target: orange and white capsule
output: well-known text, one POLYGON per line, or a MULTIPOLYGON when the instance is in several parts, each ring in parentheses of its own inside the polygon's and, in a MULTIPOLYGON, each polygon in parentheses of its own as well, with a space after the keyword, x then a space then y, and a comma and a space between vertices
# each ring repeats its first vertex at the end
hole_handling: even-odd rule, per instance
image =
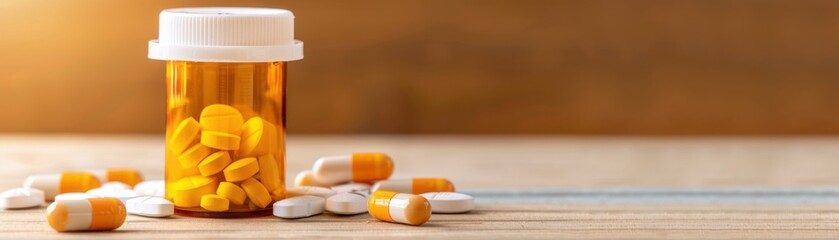
POLYGON ((412 179, 395 179, 376 182, 371 189, 372 192, 383 190, 404 193, 419 194, 431 192, 454 192, 455 190, 454 185, 447 178, 414 178, 412 179))
POLYGON ((85 192, 91 189, 98 188, 101 184, 98 178, 94 175, 88 172, 65 172, 60 174, 40 174, 27 177, 23 184, 24 188, 35 188, 44 191, 44 193, 46 200, 52 200, 57 194, 76 192, 85 192))
POLYGON ((142 175, 139 170, 128 168, 115 168, 113 169, 108 169, 90 170, 84 171, 94 174, 102 183, 109 182, 121 182, 126 184, 132 187, 138 183, 144 180, 142 175))
POLYGON ((124 223, 126 216, 126 209, 124 204, 117 198, 89 198, 91 199, 69 200, 57 201, 52 203, 46 210, 46 215, 49 225, 55 230, 59 232, 74 231, 103 231, 116 229, 124 223))
POLYGON ((371 216, 383 221, 400 223, 412 225, 421 225, 428 221, 431 215, 432 211, 431 205, 427 199, 421 196, 417 195, 387 191, 376 191, 368 198, 368 210, 371 216))
POLYGON ((389 156, 383 153, 355 153, 351 155, 323 157, 317 160, 313 167, 314 178, 319 182, 324 184, 331 185, 352 181, 355 182, 372 182, 389 178, 393 172, 394 167, 393 162, 389 156))

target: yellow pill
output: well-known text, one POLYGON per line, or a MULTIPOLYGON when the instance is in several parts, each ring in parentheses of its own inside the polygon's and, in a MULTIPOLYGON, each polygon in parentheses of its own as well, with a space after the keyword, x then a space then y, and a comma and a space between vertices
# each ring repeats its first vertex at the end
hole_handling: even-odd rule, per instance
POLYGON ((201 160, 205 158, 212 153, 211 149, 201 144, 195 144, 182 153, 178 158, 179 162, 183 168, 191 168, 197 166, 201 161, 201 160))
POLYGON ((237 182, 242 181, 251 177, 255 175, 259 170, 259 166, 256 158, 245 158, 236 161, 226 167, 223 171, 224 176, 227 181, 233 182, 237 182))
POLYGON ((280 183, 280 171, 277 163, 275 159, 273 154, 269 154, 258 157, 259 169, 259 179, 270 192, 279 187, 280 183))
POLYGON ((249 178, 243 182, 242 182, 241 186, 253 204, 260 208, 264 208, 270 204, 272 200, 271 196, 270 196, 268 191, 257 179, 249 178))
POLYGON ((200 131, 201 127, 199 123, 193 118, 187 118, 179 123, 168 142, 169 147, 175 154, 179 154, 183 152, 194 140, 198 135, 200 131))
POLYGON ((230 182, 221 182, 216 192, 216 194, 227 199, 232 203, 236 205, 243 205, 247 196, 243 189, 236 185, 230 182))
POLYGON ((278 201, 286 198, 286 189, 283 187, 279 187, 269 193, 273 201, 278 201))
POLYGON ((207 131, 202 131, 201 136, 200 143, 209 147, 222 150, 238 150, 240 142, 240 136, 232 134, 223 132, 207 131))
POLYGON ((190 177, 185 177, 175 182, 171 187, 173 192, 172 196, 176 207, 199 207, 202 196, 215 193, 218 183, 215 178, 200 176, 188 176, 190 177))
POLYGON ((218 195, 203 195, 201 198, 200 206, 206 210, 218 212, 223 211, 227 211, 229 208, 229 200, 225 198, 218 195))
POLYGON ((220 104, 215 104, 205 107, 202 111, 200 117, 200 125, 203 131, 214 131, 227 133, 231 133, 237 135, 241 135, 242 127, 244 122, 242 114, 237 110, 231 106, 220 104))
POLYGON ((223 170, 226 166, 232 162, 230 155, 227 151, 218 151, 204 158, 198 166, 198 168, 202 176, 210 176, 219 172, 223 170))
POLYGON ((254 117, 245 122, 238 155, 242 157, 255 157, 267 154, 272 153, 277 144, 277 138, 276 127, 272 124, 259 117, 254 117))

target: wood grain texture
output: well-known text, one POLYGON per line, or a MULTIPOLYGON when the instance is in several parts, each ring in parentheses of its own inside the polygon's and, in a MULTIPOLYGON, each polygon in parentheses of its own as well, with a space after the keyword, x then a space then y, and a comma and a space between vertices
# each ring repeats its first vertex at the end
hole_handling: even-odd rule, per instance
POLYGON ((725 1, 693 0, 674 1, 662 0, 606 1, 574 0, 515 1, 511 0, 415 0, 403 1, 363 0, 359 1, 323 0, 297 1, 223 0, 119 1, 97 0, 58 1, 38 0, 0 0, 0 28, 5 32, 0 41, 0 132, 35 132, 162 133, 164 125, 164 64, 146 58, 147 42, 157 36, 157 14, 164 8, 195 6, 250 6, 288 8, 296 13, 296 36, 305 42, 306 59, 289 64, 288 125, 290 133, 493 133, 668 134, 839 134, 837 59, 839 55, 838 2, 819 0, 747 0, 725 1))
POLYGON ((286 220, 273 217, 242 219, 212 219, 176 217, 165 219, 157 219, 129 216, 126 223, 116 231, 91 233, 54 233, 44 221, 43 208, 17 211, 0 211, 0 230, 5 238, 21 239, 38 238, 86 239, 93 238, 126 239, 204 239, 227 238, 296 238, 319 239, 354 238, 388 239, 399 238, 426 239, 600 239, 627 239, 650 238, 685 239, 803 239, 820 238, 827 239, 839 237, 839 210, 834 206, 804 206, 704 205, 653 206, 649 205, 548 205, 530 204, 524 205, 507 204, 503 205, 480 205, 470 214, 435 214, 427 224, 419 227, 380 222, 365 214, 347 217, 328 214, 297 220, 286 220))
MULTIPOLYGON (((44 208, 0 211, 0 238, 24 239, 37 238, 181 239, 186 238, 366 238, 391 239, 395 237, 460 239, 513 238, 542 239, 613 238, 726 239, 766 239, 839 238, 839 205, 824 201, 796 203, 759 201, 734 203, 722 201, 715 203, 634 202, 566 200, 551 204, 534 203, 533 199, 495 201, 486 192, 499 191, 510 196, 521 193, 502 189, 532 189, 549 197, 609 196, 616 193, 608 188, 631 186, 709 187, 758 186, 804 189, 802 196, 810 196, 802 186, 835 185, 839 178, 835 173, 839 139, 806 137, 765 139, 755 138, 676 138, 469 136, 324 136, 290 135, 287 170, 290 175, 310 166, 317 156, 359 151, 378 150, 390 153, 396 161, 396 177, 427 176, 432 174, 451 178, 459 189, 479 195, 477 210, 468 214, 435 214, 427 225, 417 227, 379 222, 366 215, 343 217, 328 214, 297 220, 285 220, 272 217, 241 219, 208 219, 177 217, 164 220, 130 216, 124 226, 113 232, 81 233, 54 233, 44 220, 44 208), (591 187, 591 192, 566 190, 572 187, 591 187), (546 190, 558 188, 563 191, 551 193, 546 190)), ((118 166, 139 168, 149 178, 161 178, 163 164, 162 137, 155 135, 126 136, 42 135, 0 135, 0 189, 20 186, 26 175, 74 169, 92 169, 118 166)), ((724 195, 733 193, 716 191, 709 194, 724 195)), ((822 193, 811 196, 831 197, 822 193)))

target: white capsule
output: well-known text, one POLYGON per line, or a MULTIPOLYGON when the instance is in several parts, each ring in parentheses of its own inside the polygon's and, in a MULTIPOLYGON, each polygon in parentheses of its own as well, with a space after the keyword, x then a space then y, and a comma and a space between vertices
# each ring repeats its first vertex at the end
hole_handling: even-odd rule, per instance
POLYGON ((132 189, 132 187, 124 183, 120 182, 107 182, 103 184, 98 188, 116 190, 128 190, 132 189))
POLYGON ((14 188, 0 193, 0 208, 7 209, 18 209, 35 207, 43 205, 45 203, 45 199, 44 192, 38 189, 30 188, 14 188))
POLYGON ((336 194, 335 191, 327 188, 310 186, 306 186, 304 187, 295 187, 287 189, 286 192, 287 197, 308 196, 315 196, 320 197, 324 199, 336 194))
POLYGON ((100 182, 96 176, 87 172, 65 172, 58 174, 40 174, 27 177, 24 182, 24 188, 35 188, 43 191, 45 196, 46 200, 52 200, 57 195, 62 193, 77 192, 85 192, 89 190, 100 186, 100 182))
POLYGON ((356 182, 372 182, 387 179, 392 174, 394 165, 390 157, 383 153, 355 153, 351 155, 323 157, 317 160, 313 166, 312 172, 317 182, 332 185, 351 181, 356 182))
POLYGON ((148 181, 144 181, 139 183, 133 188, 135 192, 141 195, 150 196, 165 197, 165 184, 164 180, 150 180, 148 181))
POLYGON ((294 187, 308 186, 329 187, 331 186, 328 184, 318 182, 314 177, 313 173, 311 170, 307 170, 301 172, 297 174, 294 181, 294 187))
POLYGON ((90 194, 105 198, 105 197, 109 197, 116 198, 124 203, 128 200, 139 196, 141 196, 132 190, 122 189, 109 189, 98 188, 92 189, 85 193, 90 194))
POLYGON ((126 208, 128 213, 141 216, 152 217, 168 217, 174 215, 174 204, 170 201, 166 199, 161 197, 149 196, 142 196, 133 198, 126 201, 126 208))
POLYGON ((452 192, 430 192, 421 194, 419 195, 428 199, 432 206, 432 213, 464 213, 472 210, 475 206, 473 197, 465 194, 452 192))
POLYGON ((331 189, 335 191, 336 193, 355 192, 365 192, 369 193, 370 189, 371 189, 371 185, 363 183, 346 183, 348 184, 344 184, 333 186, 331 189))
POLYGON ((54 201, 78 200, 80 200, 92 198, 100 198, 102 197, 96 195, 85 193, 64 193, 62 194, 57 195, 54 197, 54 201))
POLYGON ((314 196, 300 196, 284 199, 273 204, 273 215, 282 218, 298 218, 307 217, 319 214, 324 211, 325 200, 323 198, 314 196))
POLYGON ((91 199, 57 201, 52 203, 47 207, 46 214, 48 224, 55 230, 60 232, 73 231, 99 231, 112 230, 118 228, 124 223, 126 216, 125 206, 122 202, 115 198, 89 198, 91 199))
POLYGON ((326 204, 325 206, 326 210, 332 213, 342 215, 351 215, 363 213, 367 212, 367 200, 370 195, 363 192, 345 192, 343 193, 339 193, 330 197, 326 199, 326 204))
POLYGON ((390 179, 376 182, 369 191, 374 192, 382 190, 404 193, 410 193, 416 195, 429 192, 454 192, 455 190, 454 185, 447 178, 414 178, 410 179, 390 179))

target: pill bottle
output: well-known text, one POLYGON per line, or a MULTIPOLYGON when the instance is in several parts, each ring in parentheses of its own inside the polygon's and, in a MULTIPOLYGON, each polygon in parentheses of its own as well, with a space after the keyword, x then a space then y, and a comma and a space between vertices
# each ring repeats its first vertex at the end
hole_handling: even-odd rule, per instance
POLYGON ((207 217, 242 217, 270 215, 273 202, 285 198, 285 94, 287 62, 303 58, 303 43, 294 39, 294 16, 290 11, 282 9, 254 8, 180 8, 163 10, 160 14, 158 39, 149 41, 148 58, 166 61, 166 88, 165 197, 175 203, 177 215, 207 217))

